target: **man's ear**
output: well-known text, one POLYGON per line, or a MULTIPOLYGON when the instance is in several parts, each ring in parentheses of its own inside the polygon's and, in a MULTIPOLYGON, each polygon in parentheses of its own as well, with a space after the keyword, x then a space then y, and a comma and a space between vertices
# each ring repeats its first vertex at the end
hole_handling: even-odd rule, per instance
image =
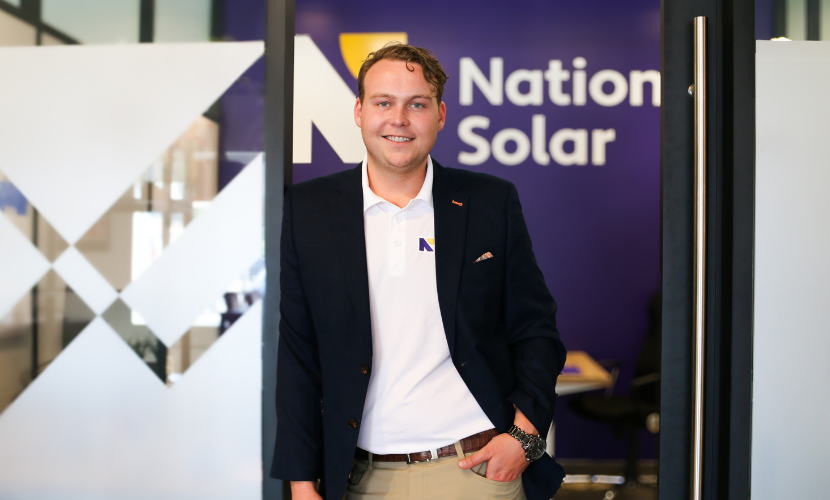
POLYGON ((358 127, 361 127, 361 115, 362 107, 360 98, 358 97, 356 100, 354 110, 354 116, 355 122, 358 127))
POLYGON ((446 117, 446 106, 444 102, 442 101, 439 106, 439 125, 438 129, 439 131, 443 129, 445 123, 446 117))

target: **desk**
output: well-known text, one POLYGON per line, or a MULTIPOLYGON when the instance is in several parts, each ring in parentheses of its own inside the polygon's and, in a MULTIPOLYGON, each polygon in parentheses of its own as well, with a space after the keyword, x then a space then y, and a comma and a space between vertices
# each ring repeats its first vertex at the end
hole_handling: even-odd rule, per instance
POLYGON ((612 375, 600 365, 584 351, 569 351, 567 354, 566 362, 562 372, 557 380, 556 394, 560 395, 564 395, 605 388, 611 385, 612 379, 612 375))
MULTIPOLYGON (((612 384, 612 375, 600 365, 584 351, 568 351, 565 365, 557 381, 556 391, 557 395, 565 395, 605 388, 612 384)), ((552 423, 547 436, 547 452, 550 456, 554 456, 555 446, 555 424, 552 423)))

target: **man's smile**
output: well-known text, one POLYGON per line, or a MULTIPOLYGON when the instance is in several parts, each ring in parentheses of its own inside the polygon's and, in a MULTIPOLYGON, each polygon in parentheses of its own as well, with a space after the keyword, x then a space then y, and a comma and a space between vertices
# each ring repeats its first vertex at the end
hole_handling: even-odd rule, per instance
POLYGON ((382 136, 386 139, 391 141, 400 143, 407 142, 414 140, 414 138, 399 136, 389 135, 385 135, 387 136, 382 136))

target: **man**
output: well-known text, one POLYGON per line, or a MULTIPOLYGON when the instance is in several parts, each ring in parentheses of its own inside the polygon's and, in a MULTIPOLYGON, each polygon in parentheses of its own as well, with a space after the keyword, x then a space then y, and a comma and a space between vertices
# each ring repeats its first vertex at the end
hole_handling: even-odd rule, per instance
POLYGON ((564 364, 565 351, 555 326, 555 306, 534 257, 515 186, 496 177, 442 167, 428 156, 446 119, 446 107, 441 99, 446 76, 432 52, 403 44, 391 44, 369 55, 360 70, 354 115, 368 153, 356 168, 296 185, 286 193, 281 250, 281 311, 277 395, 278 429, 272 476, 290 481, 293 499, 352 499, 379 498, 497 498, 549 500, 563 479, 563 469, 544 453, 544 437, 554 416, 556 379, 564 364))

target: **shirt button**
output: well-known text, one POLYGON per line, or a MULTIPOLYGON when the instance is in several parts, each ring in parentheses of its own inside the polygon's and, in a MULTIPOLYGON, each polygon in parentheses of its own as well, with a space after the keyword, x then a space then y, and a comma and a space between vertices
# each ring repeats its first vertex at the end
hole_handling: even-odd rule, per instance
POLYGON ((396 240, 395 243, 396 246, 400 246, 401 245, 401 241, 400 240, 396 240))
POLYGON ((347 423, 348 423, 349 427, 353 429, 356 429, 358 425, 356 420, 354 419, 349 419, 347 423))
POLYGON ((400 217, 396 217, 395 220, 396 223, 400 223, 401 222, 401 218, 400 217))
POLYGON ((362 364, 360 368, 361 373, 365 375, 369 373, 369 368, 368 364, 362 364))

